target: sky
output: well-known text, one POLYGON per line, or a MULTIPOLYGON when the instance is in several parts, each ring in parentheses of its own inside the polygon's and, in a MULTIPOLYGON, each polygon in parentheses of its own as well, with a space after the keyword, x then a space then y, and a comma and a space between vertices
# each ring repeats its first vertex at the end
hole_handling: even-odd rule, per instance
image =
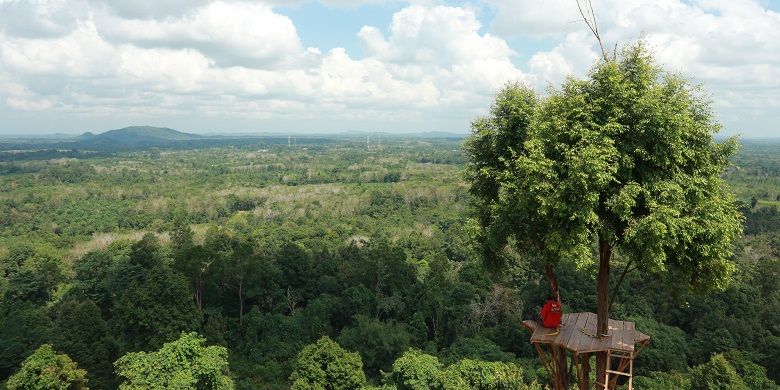
MULTIPOLYGON (((352 131, 412 133, 434 131, 468 133, 472 119, 486 113, 495 93, 510 80, 525 83, 543 94, 569 76, 583 77, 598 57, 596 41, 580 19, 575 0, 476 0, 472 1, 398 0, 148 0, 126 1, 98 0, 0 0, 0 135, 100 132, 132 125, 163 126, 194 133, 334 133, 352 131)), ((643 37, 664 69, 685 75, 706 89, 725 135, 739 134, 745 138, 780 137, 780 0, 592 0, 602 37, 609 47, 625 45, 643 37)))

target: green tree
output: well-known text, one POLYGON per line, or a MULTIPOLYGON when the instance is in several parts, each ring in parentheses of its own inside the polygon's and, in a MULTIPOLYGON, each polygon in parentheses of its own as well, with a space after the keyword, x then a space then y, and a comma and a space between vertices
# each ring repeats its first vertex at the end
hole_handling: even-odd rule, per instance
POLYGON ((460 378, 465 384, 466 388, 476 390, 503 390, 532 389, 541 390, 541 387, 535 383, 530 386, 524 383, 522 370, 517 366, 511 363, 495 362, 490 362, 468 359, 464 359, 446 368, 444 375, 448 377, 455 377, 460 378))
POLYGON ((87 384, 86 371, 78 368, 76 363, 64 354, 57 354, 50 344, 45 344, 40 347, 22 363, 20 370, 9 378, 7 385, 8 390, 26 390, 31 389, 50 390, 88 390, 87 384))
MULTIPOLYGON (((472 135, 464 146, 470 160, 466 170, 477 202, 476 235, 485 245, 487 258, 494 258, 511 241, 517 250, 544 261, 552 289, 558 289, 551 267, 561 258, 571 258, 581 265, 596 264, 598 268, 597 285, 597 333, 608 334, 610 272, 614 252, 619 252, 629 265, 668 281, 671 286, 687 286, 697 290, 725 288, 735 267, 730 260, 733 242, 740 233, 742 217, 727 186, 721 177, 737 144, 732 140, 718 145, 712 137, 721 127, 715 122, 709 102, 682 77, 664 73, 641 42, 623 50, 617 58, 598 62, 585 80, 568 79, 559 90, 540 100, 527 88, 512 83, 499 93, 488 117, 475 120, 472 135), (594 246, 598 247, 598 258, 592 256, 594 246)), ((597 353, 597 378, 605 377, 606 353, 597 353)))
POLYGON ((647 390, 666 390, 670 389, 687 390, 691 390, 691 379, 688 372, 670 371, 672 372, 653 372, 648 376, 638 376, 634 377, 634 387, 638 389, 647 390))
POLYGON ((59 284, 65 280, 65 272, 62 261, 51 248, 35 248, 27 246, 23 246, 19 248, 13 248, 9 256, 2 261, 2 271, 8 279, 8 286, 5 292, 7 298, 13 300, 27 300, 39 304, 50 301, 59 284))
POLYGON ((387 322, 358 315, 354 326, 343 329, 338 338, 339 343, 349 349, 360 352, 369 375, 376 375, 380 369, 388 369, 396 358, 410 347, 410 335, 403 325, 393 322, 387 322))
POLYGON ((173 223, 173 228, 170 234, 171 246, 174 253, 174 257, 178 254, 185 252, 194 245, 193 232, 182 217, 176 217, 173 223))
POLYGON ((691 371, 691 390, 745 390, 749 389, 734 367, 730 364, 722 354, 717 354, 712 356, 709 362, 696 367, 691 371))
POLYGON ((764 389, 769 390, 776 389, 780 389, 780 387, 767 377, 767 369, 751 361, 741 352, 737 350, 730 350, 723 354, 725 358, 735 369, 737 373, 749 389, 764 389))
POLYGON ((390 373, 385 374, 384 381, 386 385, 393 386, 399 390, 458 390, 462 389, 479 390, 541 390, 541 386, 535 382, 529 385, 524 382, 522 369, 512 363, 494 362, 486 362, 478 360, 464 359, 445 368, 436 357, 411 348, 394 362, 390 373))
POLYGON ((131 246, 130 259, 130 264, 138 265, 148 270, 163 263, 160 251, 160 246, 158 238, 153 233, 147 233, 137 242, 131 246))
POLYGON ((0 378, 5 378, 28 356, 39 346, 49 340, 52 326, 46 307, 36 306, 28 301, 13 301, 3 303, 0 307, 0 378))
POLYGON ((634 369, 636 373, 640 375, 654 371, 686 370, 687 366, 686 352, 688 347, 684 332, 678 328, 662 324, 652 319, 641 317, 629 317, 628 320, 633 321, 637 328, 648 334, 653 336, 652 342, 642 352, 640 360, 634 363, 634 369))
POLYGON ((149 271, 147 278, 134 280, 126 291, 117 299, 113 312, 112 322, 119 333, 117 337, 123 351, 144 350, 160 346, 164 342, 174 338, 181 332, 197 329, 199 316, 190 294, 185 278, 167 267, 159 266, 149 271))
POLYGON ((112 388, 113 368, 110 363, 116 358, 115 352, 117 346, 109 333, 107 325, 101 316, 100 309, 90 300, 79 302, 72 300, 65 301, 57 308, 51 340, 56 349, 65 353, 73 358, 89 372, 91 388, 105 389, 112 388))
POLYGON ((199 311, 203 311, 205 283, 205 277, 211 265, 218 257, 216 253, 207 249, 199 245, 198 246, 182 244, 177 244, 181 247, 176 250, 173 267, 188 279, 193 292, 192 296, 199 311))
POLYGON ((201 337, 196 333, 182 333, 179 339, 165 344, 158 350, 154 352, 136 352, 126 354, 114 363, 118 375, 125 379, 119 387, 120 390, 149 389, 171 389, 230 390, 234 388, 233 380, 229 377, 228 366, 228 354, 226 348, 219 346, 204 346, 205 339, 201 337))
POLYGON ((426 354, 419 350, 411 349, 398 358, 392 365, 392 371, 385 375, 384 379, 384 383, 395 386, 399 390, 415 390, 442 389, 441 381, 443 366, 437 357, 426 354))
POLYGON ((231 292, 235 300, 227 301, 237 306, 239 319, 239 323, 243 322, 244 314, 248 300, 259 300, 263 297, 271 298, 278 289, 277 282, 280 278, 280 270, 267 259, 255 253, 254 249, 249 242, 236 243, 234 249, 227 253, 218 251, 218 259, 215 273, 222 288, 231 292))
POLYGON ((363 369, 362 361, 358 353, 348 352, 328 337, 324 336, 315 343, 307 346, 298 354, 297 366, 290 378, 293 390, 353 390, 361 389, 365 385, 366 379, 363 369))
POLYGON ((100 307, 104 309, 109 308, 111 293, 109 292, 107 284, 111 274, 114 261, 113 257, 106 251, 94 251, 86 254, 80 259, 75 262, 73 267, 75 272, 74 283, 75 290, 82 296, 93 301, 100 307))

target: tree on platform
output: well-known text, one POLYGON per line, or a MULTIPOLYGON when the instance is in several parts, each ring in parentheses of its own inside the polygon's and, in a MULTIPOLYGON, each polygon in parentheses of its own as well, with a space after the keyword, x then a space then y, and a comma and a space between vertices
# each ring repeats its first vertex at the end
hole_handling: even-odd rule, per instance
MULTIPOLYGON (((599 61, 584 80, 568 78, 559 89, 542 98, 523 85, 510 84, 499 92, 488 116, 475 120, 465 148, 470 160, 467 170, 472 192, 477 200, 476 237, 483 245, 487 259, 495 259, 508 244, 532 258, 543 259, 553 292, 558 288, 552 270, 559 258, 571 259, 581 266, 597 265, 597 334, 608 334, 610 274, 615 253, 619 253, 627 263, 622 273, 638 270, 665 280, 672 285, 700 290, 725 288, 735 267, 730 260, 733 243, 741 231, 742 218, 722 176, 737 145, 734 139, 717 144, 712 137, 721 127, 715 122, 710 104, 699 89, 680 76, 666 73, 654 63, 652 55, 641 41, 599 61)), ((606 367, 606 352, 597 354, 597 381, 603 381, 606 367)))

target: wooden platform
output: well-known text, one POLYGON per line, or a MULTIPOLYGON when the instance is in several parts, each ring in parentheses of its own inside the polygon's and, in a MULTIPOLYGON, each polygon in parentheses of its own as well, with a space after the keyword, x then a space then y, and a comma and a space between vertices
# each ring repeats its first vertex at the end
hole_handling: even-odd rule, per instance
POLYGON ((643 344, 650 341, 650 336, 636 330, 634 322, 609 320, 609 335, 601 338, 590 336, 596 334, 596 326, 597 318, 596 314, 589 312, 563 313, 560 331, 557 335, 552 336, 548 334, 555 332, 555 329, 545 328, 535 321, 531 320, 523 321, 523 326, 532 331, 531 342, 535 344, 552 344, 566 349, 575 353, 585 353, 611 350, 634 354, 636 344, 643 344))

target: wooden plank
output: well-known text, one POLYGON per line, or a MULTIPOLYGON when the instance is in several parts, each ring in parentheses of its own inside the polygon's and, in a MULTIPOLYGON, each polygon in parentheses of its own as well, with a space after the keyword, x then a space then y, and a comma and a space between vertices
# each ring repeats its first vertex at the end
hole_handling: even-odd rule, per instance
POLYGON ((633 353, 635 349, 635 324, 632 322, 626 322, 625 327, 626 329, 622 339, 622 344, 621 346, 623 351, 627 351, 633 353))
POLYGON ((634 343, 637 344, 642 344, 650 341, 651 337, 637 330, 635 330, 635 336, 634 343))
MULTIPOLYGON (((565 337, 567 328, 562 326, 560 330, 555 336, 550 336, 548 335, 557 331, 553 328, 546 328, 540 324, 537 324, 536 328, 531 337, 531 342, 537 342, 547 344, 555 344, 562 345, 562 338, 565 337)), ((566 318, 568 318, 568 314, 565 314, 566 318)), ((562 321, 565 319, 562 315, 562 321)))
POLYGON ((574 333, 576 323, 579 317, 579 313, 574 313, 567 316, 566 322, 562 322, 561 331, 564 335, 561 338, 560 346, 565 348, 574 333))
POLYGON ((598 336, 597 327, 598 323, 597 322, 597 318, 596 314, 593 314, 592 329, 588 329, 593 331, 590 333, 596 335, 596 337, 590 337, 591 342, 589 344, 586 350, 590 352, 601 351, 605 351, 604 344, 604 340, 598 336))
MULTIPOLYGON (((563 326, 558 328, 558 334, 553 337, 547 336, 548 340, 551 339, 549 342, 556 345, 564 345, 568 339, 570 327, 563 326)), ((563 314, 561 320, 561 324, 566 323, 569 317, 569 314, 563 314)), ((556 332, 555 328, 547 328, 547 334, 556 332)))
POLYGON ((611 350, 617 352, 633 353, 636 349, 636 345, 648 342, 650 337, 640 332, 635 330, 635 323, 610 319, 609 326, 609 336, 604 338, 590 337, 596 334, 597 317, 595 313, 587 312, 579 313, 567 313, 562 316, 562 327, 557 335, 549 336, 550 333, 555 333, 554 329, 545 328, 534 321, 524 321, 523 326, 533 330, 531 337, 531 343, 546 344, 551 347, 557 346, 573 352, 581 353, 611 350), (585 334, 580 330, 585 329, 585 334))
POLYGON ((564 348, 572 350, 570 346, 572 343, 572 339, 576 338, 578 332, 576 331, 578 322, 580 321, 580 313, 575 313, 568 317, 568 321, 566 325, 567 329, 567 337, 562 345, 564 348))
POLYGON ((610 334, 609 338, 610 344, 610 349, 617 350, 622 350, 623 338, 626 332, 625 328, 626 326, 624 321, 616 321, 610 320, 610 334))
POLYGON ((588 317, 587 313, 577 313, 577 319, 575 323, 571 327, 571 336, 566 345, 566 348, 575 352, 579 350, 580 341, 583 337, 587 337, 580 330, 585 327, 587 323, 588 317))

